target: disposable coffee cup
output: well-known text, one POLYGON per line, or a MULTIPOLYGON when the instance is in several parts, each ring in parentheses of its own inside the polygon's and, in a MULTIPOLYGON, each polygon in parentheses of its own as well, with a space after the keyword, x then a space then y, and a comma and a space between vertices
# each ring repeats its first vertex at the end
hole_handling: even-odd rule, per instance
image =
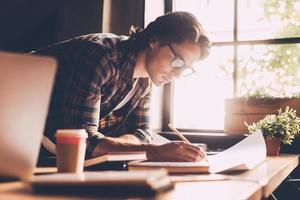
POLYGON ((87 132, 83 129, 59 129, 61 130, 57 130, 55 135, 56 139, 56 162, 58 170, 58 172, 81 173, 83 170, 85 156, 86 144, 87 132))

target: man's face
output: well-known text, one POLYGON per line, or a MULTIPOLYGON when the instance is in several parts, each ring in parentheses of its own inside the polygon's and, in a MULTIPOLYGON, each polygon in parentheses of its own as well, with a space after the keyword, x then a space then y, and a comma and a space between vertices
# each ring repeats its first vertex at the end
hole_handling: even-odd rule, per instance
POLYGON ((173 43, 164 46, 160 46, 159 42, 155 42, 150 45, 150 48, 146 55, 146 67, 148 74, 152 81, 156 86, 160 86, 170 82, 176 78, 180 77, 183 72, 193 72, 192 66, 199 58, 201 51, 200 47, 196 43, 187 41, 179 44, 173 43))

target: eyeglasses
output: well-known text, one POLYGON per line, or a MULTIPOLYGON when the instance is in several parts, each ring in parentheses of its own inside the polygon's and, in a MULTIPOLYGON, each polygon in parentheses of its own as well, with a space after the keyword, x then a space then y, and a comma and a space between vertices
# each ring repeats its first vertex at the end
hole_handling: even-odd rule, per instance
POLYGON ((181 58, 179 58, 171 45, 172 44, 168 44, 168 46, 174 56, 174 58, 171 63, 171 65, 173 68, 182 69, 181 75, 182 77, 186 77, 191 75, 196 72, 195 71, 193 68, 186 64, 186 62, 181 58))

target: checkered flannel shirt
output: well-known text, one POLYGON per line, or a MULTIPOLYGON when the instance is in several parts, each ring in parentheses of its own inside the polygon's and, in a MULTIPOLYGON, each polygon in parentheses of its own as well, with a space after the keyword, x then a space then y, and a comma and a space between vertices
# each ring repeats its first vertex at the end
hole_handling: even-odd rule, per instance
POLYGON ((45 129, 45 135, 53 141, 55 141, 54 134, 57 129, 70 128, 84 128, 88 132, 87 151, 87 156, 90 157, 96 145, 100 142, 102 137, 109 136, 113 137, 119 136, 115 130, 121 129, 123 134, 132 134, 139 138, 141 142, 147 143, 151 141, 152 137, 149 128, 149 108, 151 84, 149 78, 145 78, 133 79, 134 68, 137 54, 132 51, 125 45, 128 39, 126 36, 118 36, 111 34, 92 34, 81 36, 49 46, 32 53, 34 54, 46 55, 55 57, 58 62, 58 67, 45 129), (134 81, 137 81, 136 90, 134 95, 121 109, 113 110, 124 98, 132 88, 134 81))

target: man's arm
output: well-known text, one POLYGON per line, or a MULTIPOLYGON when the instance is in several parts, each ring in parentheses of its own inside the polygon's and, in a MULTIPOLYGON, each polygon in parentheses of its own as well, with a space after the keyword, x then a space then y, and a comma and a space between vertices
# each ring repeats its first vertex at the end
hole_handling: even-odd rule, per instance
POLYGON ((137 107, 134 111, 131 116, 130 121, 135 123, 130 124, 135 128, 132 131, 117 138, 107 137, 100 139, 99 142, 93 152, 92 157, 102 155, 108 152, 119 151, 147 151, 147 159, 155 161, 198 161, 202 159, 205 155, 202 149, 197 146, 192 145, 184 142, 173 142, 161 145, 149 144, 152 138, 150 134, 149 127, 148 117, 149 113, 150 92, 145 97, 141 99, 137 107))
POLYGON ((131 141, 127 139, 121 138, 124 136, 117 138, 105 137, 101 139, 99 144, 96 147, 93 152, 92 157, 98 156, 110 152, 119 151, 123 152, 130 151, 146 151, 148 160, 155 161, 186 161, 191 162, 203 160, 201 159, 205 157, 205 154, 201 148, 197 146, 189 144, 188 143, 179 141, 167 143, 162 145, 151 144, 141 143, 136 143, 131 141))
POLYGON ((107 137, 104 139, 99 140, 99 143, 92 154, 92 157, 101 155, 111 151, 133 151, 130 149, 140 148, 137 146, 143 146, 140 144, 150 143, 152 139, 151 133, 149 130, 149 105, 151 94, 150 87, 148 92, 144 97, 139 100, 138 104, 131 114, 130 114, 128 119, 126 120, 127 124, 126 125, 128 132, 117 138, 107 137))

